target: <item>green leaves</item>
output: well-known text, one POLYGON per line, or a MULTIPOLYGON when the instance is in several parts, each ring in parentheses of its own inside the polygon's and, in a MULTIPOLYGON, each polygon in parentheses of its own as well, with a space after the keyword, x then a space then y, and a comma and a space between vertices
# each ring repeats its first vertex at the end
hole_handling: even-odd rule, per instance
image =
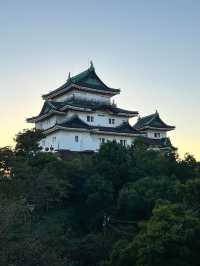
POLYGON ((109 265, 117 265, 121 266, 124 265, 129 266, 133 265, 140 266, 146 265, 151 266, 165 266, 170 265, 175 266, 180 265, 199 265, 197 260, 198 254, 198 250, 200 243, 199 239, 200 235, 200 221, 195 217, 181 205, 166 203, 159 203, 153 211, 153 215, 146 223, 141 226, 141 229, 138 234, 131 243, 127 243, 124 247, 115 246, 111 256, 109 265), (118 263, 116 264, 116 257, 118 258, 118 263))
POLYGON ((165 154, 148 150, 143 143, 137 142, 134 146, 126 147, 116 143, 105 143, 97 154, 85 156, 78 154, 67 160, 62 160, 58 154, 44 153, 40 152, 38 142, 41 138, 41 132, 33 130, 28 130, 17 135, 16 142, 16 147, 13 151, 10 147, 0 148, 0 265, 31 266, 63 265, 76 266, 169 266, 198 266, 200 258, 199 254, 200 242, 200 165, 192 156, 188 155, 182 160, 173 154, 165 154))
POLYGON ((198 265, 198 263, 195 259, 197 255, 197 250, 199 246, 200 226, 200 221, 189 212, 185 210, 183 206, 175 204, 166 203, 162 204, 159 204, 155 207, 152 218, 147 222, 144 228, 135 239, 132 244, 133 249, 137 250, 136 259, 137 257, 137 265, 147 265, 151 266, 162 265, 198 265))
POLYGON ((43 134, 41 130, 35 129, 28 129, 21 132, 20 132, 17 134, 15 139, 16 143, 15 150, 16 152, 24 155, 25 154, 34 153, 39 151, 40 149, 39 145, 39 141, 43 138, 43 134))

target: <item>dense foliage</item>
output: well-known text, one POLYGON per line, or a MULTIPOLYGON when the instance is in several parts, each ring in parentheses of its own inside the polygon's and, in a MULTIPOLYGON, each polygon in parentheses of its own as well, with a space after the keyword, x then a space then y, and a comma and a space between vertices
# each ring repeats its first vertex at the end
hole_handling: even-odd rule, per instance
POLYGON ((186 266, 199 266, 200 252, 200 164, 191 156, 187 154, 182 161, 176 154, 165 154, 149 150, 140 140, 131 147, 124 147, 116 143, 103 144, 98 154, 90 155, 77 155, 65 161, 55 154, 41 153, 37 143, 41 138, 41 133, 36 131, 28 130, 17 135, 15 150, 5 147, 0 149, 0 266, 99 266, 186 266))

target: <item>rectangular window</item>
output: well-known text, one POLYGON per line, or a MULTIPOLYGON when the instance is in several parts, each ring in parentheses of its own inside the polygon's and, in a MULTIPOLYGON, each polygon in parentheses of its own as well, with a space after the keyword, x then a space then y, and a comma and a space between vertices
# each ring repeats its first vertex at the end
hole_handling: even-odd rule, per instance
POLYGON ((115 119, 113 119, 109 118, 109 124, 115 124, 115 119))
POLYGON ((77 136, 75 136, 75 142, 78 142, 79 141, 79 137, 77 136))
POLYGON ((100 138, 100 143, 103 143, 101 144, 105 143, 105 138, 100 138))
POLYGON ((55 143, 56 142, 56 138, 55 135, 52 139, 52 142, 55 143))
POLYGON ((120 144, 124 146, 126 146, 127 142, 127 140, 120 140, 120 144))
POLYGON ((156 138, 160 138, 160 133, 154 133, 154 137, 156 138))
POLYGON ((94 117, 92 116, 87 116, 87 122, 94 122, 94 117))

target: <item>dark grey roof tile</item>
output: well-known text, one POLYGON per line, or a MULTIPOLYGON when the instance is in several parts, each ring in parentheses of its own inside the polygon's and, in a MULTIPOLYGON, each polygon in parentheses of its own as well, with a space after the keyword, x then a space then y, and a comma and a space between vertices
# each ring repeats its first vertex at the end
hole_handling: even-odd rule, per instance
POLYGON ((163 121, 162 120, 159 115, 157 111, 156 113, 138 119, 138 120, 134 126, 134 128, 138 129, 139 130, 150 128, 169 129, 173 129, 176 127, 168 125, 163 121))

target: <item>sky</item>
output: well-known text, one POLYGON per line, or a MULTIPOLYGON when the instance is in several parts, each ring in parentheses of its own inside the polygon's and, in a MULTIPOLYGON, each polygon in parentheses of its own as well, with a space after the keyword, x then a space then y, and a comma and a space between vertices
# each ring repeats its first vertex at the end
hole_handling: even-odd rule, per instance
POLYGON ((43 102, 40 95, 46 93, 64 83, 67 78, 69 70, 74 75, 88 68, 89 60, 93 61, 97 73, 106 84, 112 87, 121 89, 121 93, 116 99, 118 106, 132 110, 138 110, 141 116, 153 113, 157 109, 165 122, 176 126, 176 130, 169 134, 173 143, 182 157, 187 151, 200 160, 200 29, 200 0, 194 0, 106 0, 91 0, 77 1, 59 0, 55 1, 37 0, 0 1, 0 115, 1 119, 0 128, 0 147, 14 144, 13 139, 17 132, 32 125, 26 123, 25 119, 39 113, 43 102))

